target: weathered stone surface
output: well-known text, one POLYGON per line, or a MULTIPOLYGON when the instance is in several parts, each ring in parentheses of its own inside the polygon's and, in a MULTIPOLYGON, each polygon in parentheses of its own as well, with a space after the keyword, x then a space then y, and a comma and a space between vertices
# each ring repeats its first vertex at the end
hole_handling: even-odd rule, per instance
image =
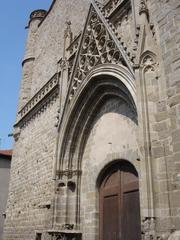
MULTIPOLYGON (((166 1, 160 0, 139 1, 113 0, 97 2, 93 2, 88 16, 88 11, 90 4, 90 0, 67 0, 63 1, 55 0, 46 16, 44 11, 38 11, 29 22, 29 33, 23 68, 23 77, 21 87, 18 117, 14 134, 15 142, 12 166, 9 198, 6 212, 7 216, 4 232, 4 240, 61 239, 73 239, 99 240, 99 217, 100 213, 99 198, 100 177, 108 167, 116 163, 120 164, 124 161, 131 163, 138 173, 139 181, 140 205, 144 239, 167 239, 171 232, 180 229, 179 214, 180 210, 179 197, 180 193, 179 182, 180 123, 179 118, 180 93, 179 74, 180 65, 179 56, 179 0, 166 1), (49 86, 49 90, 43 90, 49 86)), ((170 239, 176 239, 178 231, 171 235, 170 239)))
POLYGON ((176 232, 172 233, 168 239, 169 240, 179 240, 180 238, 180 231, 174 231, 176 232))

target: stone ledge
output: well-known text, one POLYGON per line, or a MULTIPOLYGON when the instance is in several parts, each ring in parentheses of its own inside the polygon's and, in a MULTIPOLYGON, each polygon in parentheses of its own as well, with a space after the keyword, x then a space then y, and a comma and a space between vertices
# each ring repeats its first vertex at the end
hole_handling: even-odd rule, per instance
POLYGON ((29 101, 18 113, 17 121, 15 125, 15 127, 19 126, 20 123, 28 117, 28 115, 32 115, 32 113, 34 114, 43 104, 43 102, 47 102, 48 99, 52 98, 55 92, 56 94, 59 93, 59 73, 57 73, 38 91, 29 101))

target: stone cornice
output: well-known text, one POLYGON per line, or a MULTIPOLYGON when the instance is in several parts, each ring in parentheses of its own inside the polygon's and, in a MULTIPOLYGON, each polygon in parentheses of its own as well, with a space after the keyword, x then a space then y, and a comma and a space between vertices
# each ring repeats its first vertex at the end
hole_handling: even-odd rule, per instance
POLYGON ((45 109, 47 104, 53 100, 55 96, 57 96, 59 93, 59 73, 57 73, 37 92, 29 101, 18 113, 17 121, 15 125, 15 127, 22 126, 26 125, 27 122, 38 113, 44 109, 45 109))

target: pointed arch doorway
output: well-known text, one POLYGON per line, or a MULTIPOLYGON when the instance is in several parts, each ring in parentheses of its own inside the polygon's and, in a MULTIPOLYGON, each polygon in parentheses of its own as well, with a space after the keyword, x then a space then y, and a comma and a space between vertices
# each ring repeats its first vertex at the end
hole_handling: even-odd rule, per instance
POLYGON ((99 189, 100 197, 100 240, 141 240, 140 214, 139 189, 139 184, 137 171, 135 169, 129 162, 123 161, 124 162, 114 164, 109 168, 105 170, 101 179, 101 184, 99 189))

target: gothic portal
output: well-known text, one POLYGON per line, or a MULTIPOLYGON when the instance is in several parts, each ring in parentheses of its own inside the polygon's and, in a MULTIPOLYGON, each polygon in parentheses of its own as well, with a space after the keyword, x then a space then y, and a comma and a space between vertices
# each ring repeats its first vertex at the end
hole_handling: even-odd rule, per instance
POLYGON ((25 56, 22 64, 23 70, 18 112, 14 132, 15 143, 13 153, 11 177, 4 232, 4 240, 120 240, 145 240, 180 239, 180 189, 180 163, 180 94, 179 71, 180 67, 179 54, 179 0, 156 0, 54 0, 49 10, 37 10, 31 13, 28 28, 28 36, 25 56))

